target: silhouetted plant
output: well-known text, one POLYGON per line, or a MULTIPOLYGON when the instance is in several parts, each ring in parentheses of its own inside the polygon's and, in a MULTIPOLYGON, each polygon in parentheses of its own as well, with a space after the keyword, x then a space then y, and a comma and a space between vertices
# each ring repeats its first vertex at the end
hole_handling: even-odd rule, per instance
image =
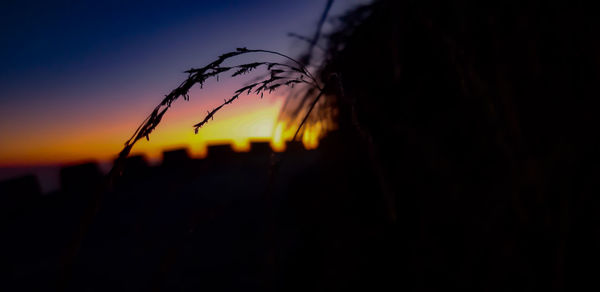
POLYGON ((151 113, 140 125, 126 142, 115 163, 109 175, 109 180, 111 180, 122 171, 124 159, 128 156, 135 143, 139 140, 145 138, 149 140, 149 136, 161 121, 164 115, 174 102, 181 97, 185 100, 190 100, 189 91, 194 85, 198 85, 202 88, 205 82, 212 78, 218 79, 220 75, 230 72, 234 72, 229 76, 236 77, 248 73, 260 67, 266 68, 268 74, 260 80, 236 90, 230 98, 224 100, 222 104, 207 113, 203 120, 193 126, 196 134, 200 128, 213 119, 215 114, 225 106, 232 103, 242 95, 257 94, 262 98, 265 92, 270 93, 282 87, 293 87, 297 84, 307 84, 311 88, 309 92, 319 91, 313 103, 298 127, 293 139, 295 139, 316 103, 322 95, 325 88, 317 78, 313 76, 303 63, 282 53, 268 50, 257 49, 237 48, 236 50, 219 56, 216 60, 201 68, 193 68, 185 72, 189 74, 187 79, 169 93, 154 109, 151 113), (264 53, 285 58, 290 63, 270 62, 254 62, 231 66, 222 66, 223 62, 234 57, 252 53, 264 53))
MULTIPOLYGON (((216 60, 201 68, 193 68, 185 72, 189 74, 187 79, 169 93, 154 109, 140 125, 126 142, 109 174, 109 182, 122 171, 124 160, 129 154, 135 143, 142 138, 149 140, 149 136, 159 124, 172 103, 181 97, 189 101, 189 90, 195 85, 202 87, 207 80, 214 78, 218 80, 220 75, 229 72, 233 72, 230 77, 235 77, 246 74, 260 67, 266 68, 268 74, 259 81, 240 88, 229 98, 224 100, 222 104, 207 112, 203 120, 193 126, 196 134, 200 128, 213 119, 215 114, 224 107, 237 99, 244 94, 248 95, 252 93, 263 96, 265 92, 270 93, 282 87, 293 87, 297 84, 305 84, 309 85, 307 90, 297 92, 288 97, 279 118, 285 117, 294 119, 303 116, 294 134, 292 140, 296 139, 302 128, 308 121, 311 114, 325 93, 326 85, 312 74, 307 67, 313 58, 314 47, 327 51, 317 44, 322 35, 322 29, 334 0, 327 0, 325 7, 318 21, 316 30, 312 38, 305 37, 292 33, 288 35, 308 42, 309 46, 305 53, 298 60, 276 51, 257 49, 238 48, 234 51, 220 55, 216 60), (284 58, 289 63, 271 62, 254 62, 231 66, 222 66, 223 62, 234 57, 251 53, 263 53, 284 58), (302 96, 299 103, 289 112, 289 101, 298 95, 302 96)), ((327 114, 318 113, 316 120, 331 120, 331 113, 335 111, 335 106, 326 102, 323 108, 327 109, 327 114)), ((287 126, 292 126, 297 124, 288 120, 287 126)), ((319 66, 318 70, 322 70, 323 66, 319 66)))

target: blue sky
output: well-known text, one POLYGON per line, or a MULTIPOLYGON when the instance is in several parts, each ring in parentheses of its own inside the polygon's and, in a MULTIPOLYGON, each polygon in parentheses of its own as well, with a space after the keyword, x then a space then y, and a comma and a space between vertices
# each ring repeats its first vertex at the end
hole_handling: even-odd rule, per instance
MULTIPOLYGON (((195 1, 3 1, 0 5, 0 63, 0 141, 0 164, 34 163, 44 157, 52 157, 52 161, 77 158, 68 149, 94 148, 116 137, 115 141, 105 147, 109 153, 117 152, 129 134, 163 96, 179 84, 186 75, 181 72, 193 67, 203 66, 222 53, 242 47, 276 50, 294 56, 306 49, 306 43, 287 37, 289 32, 312 36, 326 0, 278 1, 273 0, 245 1, 223 0, 195 1)), ((192 97, 203 102, 194 105, 201 114, 213 103, 225 97, 216 89, 209 89, 200 97, 192 97)), ((338 15, 351 6, 365 1, 340 0, 333 4, 331 15, 338 15)), ((165 123, 177 124, 177 118, 185 118, 189 113, 174 112, 165 123)), ((93 152, 77 155, 95 158, 93 152)), ((257 107, 248 107, 246 112, 261 109, 257 107)), ((249 130, 248 138, 254 134, 249 130)), ((213 136, 205 135, 206 140, 213 136)))

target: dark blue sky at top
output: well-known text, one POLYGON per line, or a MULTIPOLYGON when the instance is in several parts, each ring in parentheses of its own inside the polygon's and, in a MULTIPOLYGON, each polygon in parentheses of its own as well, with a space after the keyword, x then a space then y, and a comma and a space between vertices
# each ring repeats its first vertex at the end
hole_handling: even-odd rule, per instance
MULTIPOLYGON (((18 123, 25 130, 39 118, 49 121, 56 115, 77 121, 77 115, 107 114, 106 110, 101 113, 93 113, 127 100, 141 102, 144 92, 156 92, 156 99, 142 101, 150 107, 185 77, 182 72, 191 67, 203 66, 222 53, 241 47, 271 49, 294 55, 306 48, 305 44, 285 36, 290 32, 312 35, 326 0, 252 0, 146 1, 48 1, 4 0, 0 5, 0 132, 18 123)), ((335 1, 331 14, 339 14, 350 6, 365 1, 357 0, 335 1)))
POLYGON ((297 5, 303 2, 324 2, 322 1, 208 1, 141 1, 135 2, 121 1, 10 1, 2 5, 0 18, 2 22, 0 26, 2 36, 0 76, 4 87, 6 81, 12 83, 27 80, 32 77, 46 78, 62 74, 71 67, 95 60, 96 65, 103 62, 95 58, 118 58, 118 54, 129 49, 136 50, 132 46, 150 40, 155 35, 160 36, 161 32, 168 32, 173 37, 160 39, 148 44, 159 48, 168 45, 160 42, 168 42, 189 32, 189 42, 194 43, 203 38, 202 34, 216 35, 227 32, 228 28, 235 27, 242 23, 247 23, 250 27, 268 23, 268 19, 277 14, 282 17, 308 5, 297 5))

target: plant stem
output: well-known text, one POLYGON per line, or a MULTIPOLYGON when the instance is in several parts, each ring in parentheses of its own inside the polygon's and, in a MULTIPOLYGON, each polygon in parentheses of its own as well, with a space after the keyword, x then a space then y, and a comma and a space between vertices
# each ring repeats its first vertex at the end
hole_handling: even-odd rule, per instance
POLYGON ((302 121, 298 127, 292 139, 292 141, 295 141, 301 129, 306 122, 312 111, 320 99, 320 98, 324 93, 326 86, 324 86, 320 91, 318 95, 315 98, 308 111, 304 117, 302 121))

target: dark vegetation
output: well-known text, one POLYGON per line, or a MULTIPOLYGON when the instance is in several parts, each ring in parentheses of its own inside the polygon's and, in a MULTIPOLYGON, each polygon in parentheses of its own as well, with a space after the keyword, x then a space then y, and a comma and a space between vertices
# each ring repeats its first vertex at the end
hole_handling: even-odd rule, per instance
MULTIPOLYGON (((356 9, 336 21, 338 29, 322 37, 319 28, 314 37, 297 36, 309 42, 308 53, 292 63, 255 63, 223 68, 222 60, 254 51, 242 49, 224 55, 206 67, 189 71, 191 77, 164 99, 127 144, 113 189, 106 192, 103 207, 82 226, 90 226, 83 237, 55 245, 68 246, 61 259, 57 286, 72 290, 141 290, 372 291, 562 291, 597 290, 600 235, 597 112, 599 53, 598 20, 589 6, 576 2, 526 1, 379 1, 356 9), (335 123, 337 130, 328 132, 317 151, 304 151, 295 146, 275 164, 268 148, 262 144, 254 155, 234 154, 221 147, 212 148, 204 161, 187 160, 185 152, 168 153, 161 168, 147 168, 142 158, 126 158, 128 146, 151 132, 173 100, 186 94, 192 85, 230 70, 235 75, 264 65, 269 71, 265 80, 235 93, 228 103, 249 90, 259 93, 281 82, 280 76, 311 84, 312 90, 303 91, 290 101, 282 118, 310 123, 327 119, 335 123), (303 64, 316 60, 322 65, 311 75, 303 64), (322 56, 313 55, 313 50, 325 50, 322 56)), ((83 167, 70 173, 86 172, 97 177, 93 169, 83 167)), ((73 195, 79 190, 77 185, 62 191, 73 195)), ((79 187, 95 185, 77 180, 79 187)), ((214 116, 213 110, 198 127, 214 116)), ((8 257, 17 265, 21 257, 8 257)))
MULTIPOLYGON (((366 213, 365 201, 379 202, 379 209, 371 215, 386 214, 389 224, 379 223, 382 231, 372 228, 362 234, 366 243, 381 235, 385 239, 371 247, 370 252, 356 252, 357 259, 373 258, 362 266, 373 272, 371 278, 361 271, 354 279, 370 279, 365 286, 383 283, 384 287, 421 291, 454 289, 479 291, 552 290, 576 290, 595 286, 598 259, 598 117, 595 100, 598 96, 598 19, 590 14, 591 8, 581 3, 561 1, 377 1, 374 6, 357 11, 346 18, 346 27, 330 37, 329 59, 322 74, 339 74, 345 95, 337 95, 341 148, 336 150, 343 164, 361 165, 347 158, 364 158, 363 167, 341 169, 356 169, 362 177, 375 176, 367 191, 350 191, 359 203, 347 218, 366 213), (363 22, 351 23, 366 14, 363 22)), ((366 179, 350 181, 346 188, 356 190, 366 179)), ((337 202, 352 201, 343 192, 337 202)), ((332 189, 314 197, 332 196, 332 189)))

